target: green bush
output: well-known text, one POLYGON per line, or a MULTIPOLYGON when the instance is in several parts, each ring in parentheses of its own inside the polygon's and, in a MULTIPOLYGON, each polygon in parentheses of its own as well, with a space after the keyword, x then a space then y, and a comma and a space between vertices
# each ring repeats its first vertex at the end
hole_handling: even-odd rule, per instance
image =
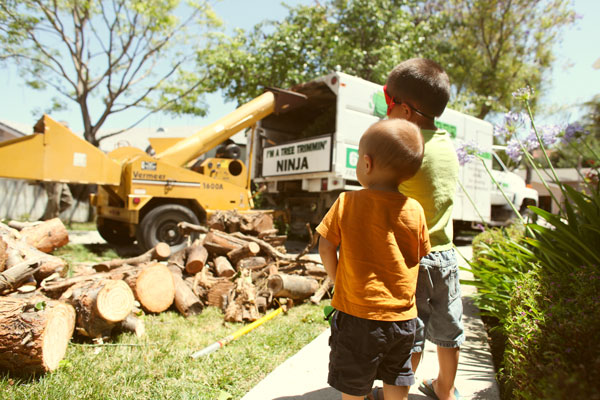
POLYGON ((493 317, 497 319, 501 327, 509 311, 508 304, 513 293, 516 281, 520 279, 522 275, 532 269, 535 262, 533 251, 521 243, 525 232, 523 225, 517 224, 505 228, 495 228, 487 230, 475 237, 473 241, 473 257, 469 264, 468 270, 473 274, 473 280, 463 280, 462 283, 474 286, 478 289, 473 298, 475 304, 481 311, 482 315, 493 317))
POLYGON ((505 323, 505 329, 508 339, 504 360, 505 368, 501 377, 513 399, 600 399, 600 267, 576 267, 569 273, 561 275, 549 275, 542 269, 531 271, 523 276, 516 286, 514 295, 510 302, 510 312, 505 323))

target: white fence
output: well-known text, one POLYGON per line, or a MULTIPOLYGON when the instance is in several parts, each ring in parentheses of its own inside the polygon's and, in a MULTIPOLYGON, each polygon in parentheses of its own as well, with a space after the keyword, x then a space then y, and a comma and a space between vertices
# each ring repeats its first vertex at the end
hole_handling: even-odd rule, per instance
MULTIPOLYGON (((40 184, 33 183, 28 181, 0 178, 0 219, 9 219, 35 221, 39 219, 43 214, 46 206, 47 198, 45 190, 40 184)), ((63 222, 87 222, 90 214, 89 198, 86 194, 78 197, 76 191, 73 194, 73 205, 59 216, 63 222)))

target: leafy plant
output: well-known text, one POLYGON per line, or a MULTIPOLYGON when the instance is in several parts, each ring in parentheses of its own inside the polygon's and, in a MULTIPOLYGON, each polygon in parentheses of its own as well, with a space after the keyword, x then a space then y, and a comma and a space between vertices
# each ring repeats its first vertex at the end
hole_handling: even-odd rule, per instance
POLYGON ((597 314, 600 307, 600 271, 598 267, 579 266, 568 274, 549 277, 542 269, 529 272, 519 280, 510 304, 510 313, 505 322, 505 331, 508 337, 508 345, 505 355, 505 367, 501 377, 512 393, 510 399, 600 399, 598 384, 600 380, 600 319, 597 314))

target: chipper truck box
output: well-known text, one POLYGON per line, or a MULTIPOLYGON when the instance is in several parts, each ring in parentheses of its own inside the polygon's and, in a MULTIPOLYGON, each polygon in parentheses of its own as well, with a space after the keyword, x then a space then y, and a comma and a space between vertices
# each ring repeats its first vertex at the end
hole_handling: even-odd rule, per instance
MULTIPOLYGON (((360 188, 356 175, 359 138, 371 124, 385 117, 387 108, 381 86, 371 82, 339 72, 335 72, 309 82, 295 86, 292 91, 306 95, 307 100, 298 107, 285 114, 267 116, 258 122, 252 145, 247 146, 248 156, 255 160, 251 173, 254 182, 263 188, 264 206, 289 210, 291 217, 291 230, 300 233, 306 230, 305 223, 317 224, 341 192, 360 188)), ((497 160, 492 163, 493 128, 490 123, 446 108, 444 113, 436 122, 437 126, 446 129, 458 143, 462 141, 474 141, 484 152, 485 161, 490 169, 495 168, 493 173, 505 192, 518 207, 537 203, 537 191, 527 188, 520 177, 510 172, 497 160)), ((505 221, 507 213, 501 211, 510 209, 503 196, 493 184, 483 165, 477 161, 460 167, 460 181, 476 205, 476 209, 461 188, 457 189, 453 218, 456 224, 469 225, 480 222, 494 222, 496 215, 505 221)))

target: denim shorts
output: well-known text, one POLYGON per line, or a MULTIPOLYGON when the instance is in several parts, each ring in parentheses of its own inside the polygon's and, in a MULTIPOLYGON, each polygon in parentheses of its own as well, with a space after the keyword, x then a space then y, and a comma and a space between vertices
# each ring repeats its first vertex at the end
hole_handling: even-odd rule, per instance
POLYGON ((414 376, 411 365, 411 349, 413 345, 416 326, 416 318, 405 321, 377 321, 360 318, 338 311, 334 313, 331 322, 330 350, 328 384, 343 393, 358 396, 363 396, 370 393, 374 380, 378 379, 387 384, 398 386, 411 386, 414 382, 414 376))
POLYGON ((425 338, 440 347, 453 348, 460 347, 465 338, 463 324, 461 320, 463 311, 456 253, 454 249, 444 251, 432 252, 421 259, 416 292, 416 301, 418 313, 416 334, 413 352, 423 352, 425 338))

